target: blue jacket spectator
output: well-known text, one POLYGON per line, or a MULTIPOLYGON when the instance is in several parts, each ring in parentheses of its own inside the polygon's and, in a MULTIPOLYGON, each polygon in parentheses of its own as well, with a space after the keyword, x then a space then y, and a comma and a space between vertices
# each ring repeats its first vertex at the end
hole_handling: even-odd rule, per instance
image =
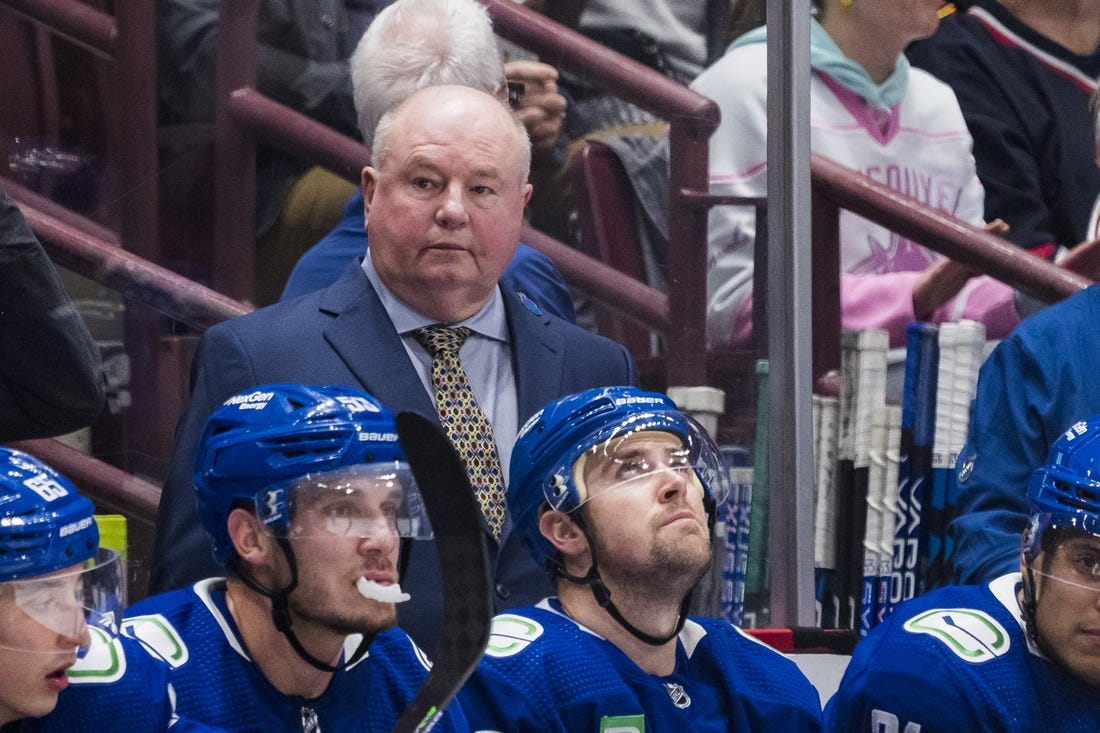
POLYGON ((957 467, 959 493, 958 514, 948 529, 955 544, 954 561, 956 582, 975 584, 1019 569, 1019 537, 1028 520, 1026 489, 1033 468, 1042 464, 1050 445, 1071 423, 1100 412, 1100 392, 1095 365, 1100 363, 1100 342, 1095 327, 1100 320, 1100 285, 1095 285, 1028 318, 995 348, 980 370, 975 397, 971 405, 967 442, 960 455, 957 467))

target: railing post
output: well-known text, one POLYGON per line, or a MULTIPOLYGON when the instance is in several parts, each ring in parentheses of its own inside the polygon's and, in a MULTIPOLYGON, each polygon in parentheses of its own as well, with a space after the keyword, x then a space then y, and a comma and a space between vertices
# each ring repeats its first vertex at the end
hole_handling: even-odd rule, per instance
POLYGON ((771 582, 771 624, 777 626, 806 626, 814 624, 813 563, 813 494, 811 316, 814 267, 821 267, 811 259, 809 148, 809 0, 771 0, 767 3, 768 37, 768 201, 768 249, 767 308, 770 428, 768 439, 767 494, 769 498, 768 554, 771 582))
POLYGON ((666 334, 666 357, 667 383, 669 387, 707 385, 706 287, 708 208, 690 206, 680 193, 684 191, 706 191, 708 187, 708 140, 714 128, 692 124, 692 120, 679 118, 671 121, 669 132, 670 162, 668 235, 670 244, 668 276, 670 329, 666 334))
POLYGON ((232 112, 231 98, 238 89, 254 87, 256 75, 258 0, 220 0, 216 71, 215 158, 215 241, 212 281, 215 289, 238 300, 252 301, 254 296, 255 242, 255 137, 237 123, 232 112))
MULTIPOLYGON (((147 261, 158 262, 161 258, 158 216, 157 88, 155 36, 156 16, 155 3, 124 2, 115 4, 117 34, 106 90, 108 109, 107 160, 111 162, 105 190, 110 197, 105 204, 109 221, 116 227, 121 248, 147 261)), ((125 437, 126 465, 134 472, 155 473, 164 467, 153 457, 163 455, 170 447, 174 416, 164 415, 159 406, 160 337, 167 332, 167 320, 143 305, 132 303, 126 306, 123 325, 125 347, 129 362, 129 404, 123 410, 125 437)))
POLYGON ((841 318, 839 277, 824 277, 822 273, 840 273, 840 234, 839 219, 842 208, 815 188, 811 196, 812 257, 814 269, 818 276, 815 280, 814 298, 812 302, 813 354, 813 377, 815 381, 830 371, 838 370, 840 365, 840 340, 841 318))

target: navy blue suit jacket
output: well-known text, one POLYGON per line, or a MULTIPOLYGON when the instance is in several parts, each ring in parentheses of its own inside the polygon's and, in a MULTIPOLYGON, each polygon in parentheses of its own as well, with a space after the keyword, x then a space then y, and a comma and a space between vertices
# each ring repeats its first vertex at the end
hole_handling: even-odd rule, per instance
MULTIPOLYGON (((195 357, 191 401, 178 426, 174 454, 159 506, 150 591, 155 593, 184 586, 199 579, 224 572, 213 560, 210 541, 197 518, 192 472, 196 444, 210 414, 227 398, 254 385, 282 382, 355 386, 373 395, 395 412, 414 411, 436 420, 433 401, 421 382, 383 305, 357 262, 330 287, 218 324, 204 334, 195 357)), ((637 383, 637 372, 625 347, 546 314, 527 296, 502 288, 512 344, 520 424, 551 400, 589 387, 637 383)), ((429 652, 435 650, 442 611, 439 569, 433 541, 414 541, 402 585, 413 599, 398 606, 401 626, 429 652)), ((486 532, 493 551, 493 569, 498 609, 530 604, 553 592, 548 576, 536 564, 515 534, 506 534, 499 546, 486 532)))

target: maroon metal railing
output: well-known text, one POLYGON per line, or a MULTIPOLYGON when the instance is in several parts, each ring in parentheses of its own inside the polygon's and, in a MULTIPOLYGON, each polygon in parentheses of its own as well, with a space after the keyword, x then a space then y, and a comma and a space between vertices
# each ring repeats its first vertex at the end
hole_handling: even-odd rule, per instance
POLYGON ((119 36, 119 28, 115 18, 84 3, 67 0, 4 0, 3 6, 33 22, 38 23, 105 58, 112 58, 119 36))
POLYGON ((59 441, 50 439, 37 439, 10 443, 13 447, 36 456, 61 473, 79 481, 83 493, 94 500, 98 509, 121 513, 151 529, 155 526, 155 519, 161 491, 159 487, 85 454, 59 441))
MULTIPOLYGON (((720 122, 717 104, 654 70, 628 58, 510 0, 481 0, 490 10, 497 33, 535 52, 548 62, 606 88, 639 107, 669 121, 670 171, 668 286, 669 327, 665 331, 666 352, 676 356, 666 360, 667 386, 702 385, 708 382, 706 338, 706 291, 705 286, 707 211, 688 205, 679 192, 706 192, 708 188, 708 141, 720 122)), ((577 274, 563 272, 567 278, 577 274)))
MULTIPOLYGON (((56 260, 133 298, 149 302, 162 311, 170 311, 206 325, 235 311, 213 293, 196 294, 194 286, 152 264, 159 259, 156 123, 155 2, 115 2, 112 15, 97 9, 97 3, 68 0, 0 0, 0 10, 18 15, 88 51, 97 70, 98 88, 90 93, 101 95, 104 108, 116 111, 102 118, 104 159, 110 164, 103 169, 96 216, 106 224, 97 224, 73 215, 50 203, 35 200, 34 194, 7 181, 3 184, 22 205, 26 216, 56 260)), ((152 451, 151 432, 143 427, 163 418, 156 399, 156 376, 159 371, 157 341, 166 321, 146 308, 129 308, 123 324, 132 377, 128 388, 135 401, 126 414, 131 451, 139 453, 152 451)), ((72 477, 93 490, 93 498, 98 500, 98 486, 107 484, 93 479, 93 474, 108 472, 109 466, 88 459, 89 471, 79 471, 72 477)), ((141 501, 123 501, 136 516, 142 514, 141 501)), ((47 85, 40 92, 55 98, 59 90, 47 85)), ((41 78, 45 84, 53 84, 53 76, 41 78)))
POLYGON ((1009 284, 1022 291, 1048 302, 1057 301, 1090 284, 1091 280, 1032 255, 1014 244, 972 226, 946 213, 919 203, 869 178, 818 155, 813 155, 811 166, 814 194, 832 202, 838 210, 843 208, 872 220, 916 242, 1009 284))
POLYGON ((9 179, 0 177, 4 189, 18 202, 25 217, 41 240, 46 251, 55 262, 110 288, 132 301, 145 304, 164 315, 201 331, 223 320, 249 312, 251 307, 188 279, 119 247, 115 237, 96 223, 64 209, 9 179))

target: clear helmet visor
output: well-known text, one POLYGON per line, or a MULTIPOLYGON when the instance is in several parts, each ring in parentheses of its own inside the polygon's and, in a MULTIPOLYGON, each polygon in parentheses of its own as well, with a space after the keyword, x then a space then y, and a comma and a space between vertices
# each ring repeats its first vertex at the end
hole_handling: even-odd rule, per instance
POLYGON ((657 429, 625 430, 586 451, 573 465, 573 481, 578 493, 578 508, 595 498, 622 491, 656 491, 669 482, 683 482, 701 498, 707 497, 704 485, 709 488, 715 502, 723 502, 728 492, 728 481, 716 447, 700 427, 693 423, 686 441, 678 435, 657 429))
POLYGON ((1038 519, 1033 518, 1034 544, 1031 548, 1030 557, 1024 556, 1033 573, 1073 586, 1100 593, 1100 530, 1093 516, 1055 517, 1040 514, 1038 519), (1040 559, 1039 553, 1045 553, 1040 559))
POLYGON ((403 463, 366 464, 298 478, 291 486, 267 490, 257 497, 257 507, 266 525, 274 532, 292 539, 306 538, 341 537, 364 539, 397 537, 416 539, 432 539, 433 533, 422 498, 408 465, 403 463))
POLYGON ((123 605, 124 569, 118 561, 118 552, 101 547, 95 558, 77 566, 34 578, 0 583, 0 598, 11 605, 8 621, 0 631, 0 647, 26 652, 55 653, 62 647, 76 647, 84 651, 90 643, 92 629, 101 638, 112 639, 117 636, 123 605))

